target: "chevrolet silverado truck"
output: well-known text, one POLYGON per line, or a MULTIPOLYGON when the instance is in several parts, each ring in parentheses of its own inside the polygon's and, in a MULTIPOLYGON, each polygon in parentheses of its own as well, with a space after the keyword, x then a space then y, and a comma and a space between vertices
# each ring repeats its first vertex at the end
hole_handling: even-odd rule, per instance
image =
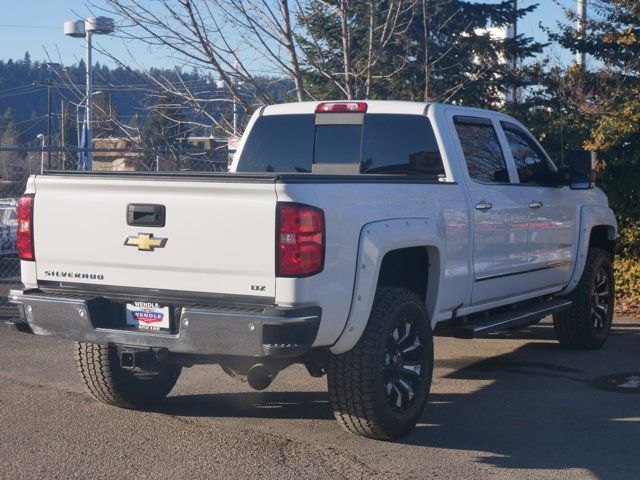
POLYGON ((410 431, 423 414, 431 384, 434 360, 432 331, 439 323, 457 337, 471 339, 532 324, 551 314, 560 345, 575 349, 596 349, 605 343, 612 321, 615 294, 612 263, 618 226, 604 193, 595 187, 591 152, 573 152, 567 166, 556 167, 535 138, 515 119, 497 112, 449 105, 390 101, 345 101, 283 104, 259 108, 251 118, 228 173, 49 172, 31 177, 19 205, 18 245, 23 286, 10 292, 20 311, 19 330, 74 340, 79 372, 90 393, 103 403, 140 410, 162 400, 174 386, 183 368, 198 364, 218 364, 225 372, 257 389, 266 389, 280 370, 294 363, 305 365, 311 376, 327 375, 328 391, 336 419, 350 432, 377 439, 395 439, 410 431))

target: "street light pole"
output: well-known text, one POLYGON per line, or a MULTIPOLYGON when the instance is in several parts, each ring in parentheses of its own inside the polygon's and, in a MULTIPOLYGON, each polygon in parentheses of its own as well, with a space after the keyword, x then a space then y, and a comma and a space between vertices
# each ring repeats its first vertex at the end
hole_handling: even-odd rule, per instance
POLYGON ((93 83, 92 46, 92 34, 106 34, 113 33, 115 28, 113 19, 106 17, 98 16, 100 17, 90 17, 83 21, 69 21, 64 23, 64 31, 65 35, 78 38, 85 38, 86 42, 86 111, 85 119, 86 123, 86 145, 87 149, 86 162, 86 170, 92 170, 93 162, 92 142, 93 126, 93 114, 91 102, 93 83))

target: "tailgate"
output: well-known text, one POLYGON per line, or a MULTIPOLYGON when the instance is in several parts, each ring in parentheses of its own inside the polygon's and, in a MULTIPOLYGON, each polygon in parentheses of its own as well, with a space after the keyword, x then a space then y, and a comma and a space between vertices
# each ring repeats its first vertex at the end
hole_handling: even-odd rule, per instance
POLYGON ((275 297, 275 223, 276 197, 273 179, 239 181, 236 177, 208 178, 97 176, 52 176, 35 177, 34 224, 35 257, 38 282, 53 282, 67 284, 85 284, 232 295, 275 297), (163 206, 165 213, 165 226, 128 226, 127 212, 129 204, 163 206))

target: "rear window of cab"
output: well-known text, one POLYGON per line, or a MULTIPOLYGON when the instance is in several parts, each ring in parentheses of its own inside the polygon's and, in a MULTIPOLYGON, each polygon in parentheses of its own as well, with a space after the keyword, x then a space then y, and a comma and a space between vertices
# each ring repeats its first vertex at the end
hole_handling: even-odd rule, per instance
POLYGON ((363 124, 317 124, 313 114, 263 116, 257 119, 247 139, 237 166, 237 172, 313 173, 315 165, 325 165, 338 164, 352 166, 353 173, 374 174, 398 174, 419 176, 434 180, 442 180, 445 175, 444 167, 433 129, 427 117, 418 115, 380 114, 365 114, 363 124))

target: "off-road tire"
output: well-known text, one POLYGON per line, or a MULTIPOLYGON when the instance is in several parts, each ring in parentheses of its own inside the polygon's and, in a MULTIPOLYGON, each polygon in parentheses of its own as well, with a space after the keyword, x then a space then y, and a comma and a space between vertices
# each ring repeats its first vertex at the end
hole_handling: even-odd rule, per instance
POLYGON ((380 287, 377 291, 367 326, 359 341, 350 351, 343 354, 330 356, 328 364, 328 390, 335 417, 346 430, 365 437, 382 440, 392 440, 400 437, 412 430, 420 418, 426 405, 431 384, 433 369, 433 338, 424 303, 414 292, 400 288, 380 287), (424 364, 420 371, 420 379, 413 398, 407 405, 406 411, 396 412, 391 405, 384 372, 388 365, 388 341, 406 314, 415 319, 420 329, 417 333, 421 342, 421 348, 416 357, 424 364))
POLYGON ((555 335, 561 345, 571 349, 584 350, 590 350, 597 349, 603 346, 609 334, 613 318, 615 290, 613 269, 610 255, 603 249, 589 248, 583 274, 578 284, 568 297, 572 302, 572 306, 567 310, 554 314, 553 319, 555 335), (594 295, 596 295, 596 282, 599 272, 604 272, 608 278, 608 284, 606 289, 607 299, 607 308, 601 319, 596 319, 594 311, 594 295))
POLYGON ((163 400, 173 388, 181 372, 181 367, 172 365, 161 365, 150 371, 134 371, 123 369, 120 365, 117 347, 113 345, 106 346, 88 343, 75 343, 75 349, 76 363, 83 381, 90 394, 99 401, 106 404, 129 409, 143 409, 151 406, 163 400))

